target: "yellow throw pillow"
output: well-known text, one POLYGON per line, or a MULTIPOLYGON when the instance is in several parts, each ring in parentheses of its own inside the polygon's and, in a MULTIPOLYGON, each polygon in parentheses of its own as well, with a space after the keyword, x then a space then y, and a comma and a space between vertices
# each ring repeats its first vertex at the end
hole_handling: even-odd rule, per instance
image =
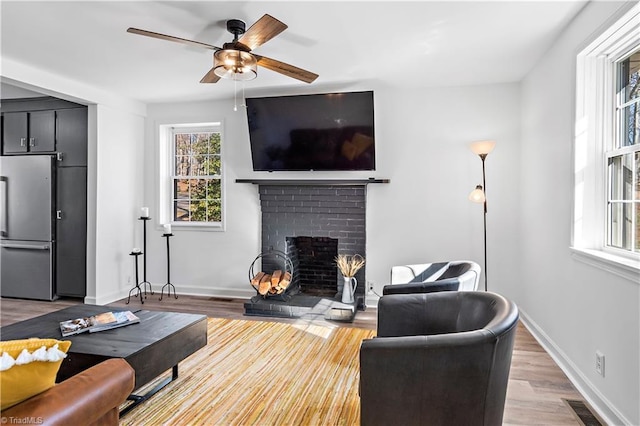
POLYGON ((35 360, 29 361, 33 352, 40 351, 34 358, 43 360, 43 345, 48 351, 50 357, 55 352, 52 348, 57 344, 60 351, 66 353, 71 345, 71 341, 59 341, 55 339, 43 339, 34 338, 21 340, 5 341, 0 342, 0 354, 3 358, 8 359, 4 352, 15 360, 22 359, 4 371, 0 371, 1 409, 3 410, 25 400, 54 386, 56 376, 62 362, 62 358, 54 356, 53 359, 60 358, 56 361, 41 361, 35 360), (24 348, 27 352, 23 353, 24 348))

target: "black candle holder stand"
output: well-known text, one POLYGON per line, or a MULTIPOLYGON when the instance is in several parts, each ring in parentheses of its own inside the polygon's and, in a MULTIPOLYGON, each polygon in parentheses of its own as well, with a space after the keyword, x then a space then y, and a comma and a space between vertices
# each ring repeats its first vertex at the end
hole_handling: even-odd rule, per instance
POLYGON ((174 295, 176 299, 178 298, 175 287, 171 282, 170 277, 170 248, 169 239, 174 235, 171 233, 161 235, 166 238, 167 258, 167 283, 163 285, 161 291, 161 295, 159 300, 162 301, 164 289, 167 287, 167 297, 170 297, 171 289, 173 288, 174 295))
POLYGON ((154 296, 154 293, 151 284, 147 279, 146 274, 147 270, 146 253, 146 242, 147 238, 146 227, 146 223, 152 218, 148 217, 141 217, 137 218, 143 222, 143 254, 144 252, 143 261, 143 282, 140 283, 146 297, 147 293, 147 285, 149 288, 150 294, 154 296))
POLYGON ((135 297, 139 297, 142 304, 144 304, 144 299, 142 289, 140 286, 138 268, 138 257, 144 253, 140 252, 132 252, 128 255, 134 256, 136 285, 129 291, 128 299, 126 304, 129 304, 132 292, 137 291, 137 293, 135 297))

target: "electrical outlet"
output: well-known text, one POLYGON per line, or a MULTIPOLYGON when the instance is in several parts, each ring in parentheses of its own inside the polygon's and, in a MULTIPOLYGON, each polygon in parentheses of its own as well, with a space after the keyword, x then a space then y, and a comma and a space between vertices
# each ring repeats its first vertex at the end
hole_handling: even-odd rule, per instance
POLYGON ((127 284, 131 284, 132 277, 131 276, 127 276, 127 284))
POLYGON ((596 360, 595 369, 597 373, 604 377, 605 373, 605 356, 600 351, 596 351, 596 360))

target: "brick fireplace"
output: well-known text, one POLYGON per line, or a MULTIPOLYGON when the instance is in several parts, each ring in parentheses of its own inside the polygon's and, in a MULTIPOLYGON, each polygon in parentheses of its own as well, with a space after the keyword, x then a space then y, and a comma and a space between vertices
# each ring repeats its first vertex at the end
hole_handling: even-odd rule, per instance
POLYGON ((341 303, 343 280, 333 259, 339 254, 351 255, 358 254, 366 258, 366 197, 368 184, 389 183, 388 179, 362 179, 289 180, 285 179, 236 179, 236 183, 247 183, 258 185, 262 218, 262 256, 266 253, 282 253, 298 262, 302 259, 312 266, 311 271, 297 271, 298 280, 293 289, 287 288, 285 297, 265 297, 257 295, 244 305, 246 315, 289 317, 293 318, 322 316, 326 319, 352 322, 357 310, 365 310, 366 283, 365 279, 366 265, 355 275, 358 283, 354 296, 355 304, 341 303), (312 278, 319 273, 321 278, 312 278))
MULTIPOLYGON (((337 239, 337 254, 359 254, 366 258, 366 185, 318 185, 306 184, 304 185, 259 185, 259 192, 262 214, 262 251, 279 250, 286 253, 291 257, 291 247, 287 247, 287 238, 306 237, 337 239)), ((356 295, 364 296, 366 287, 365 276, 365 266, 356 276, 358 283, 356 295)), ((342 287, 342 277, 337 273, 335 277, 335 294, 342 287)), ((335 264, 330 260, 328 267, 337 271, 335 264)))
MULTIPOLYGON (((366 284, 365 280, 366 266, 356 273, 357 284, 353 304, 341 303, 343 280, 335 263, 335 258, 338 254, 366 256, 366 190, 369 183, 387 183, 388 179, 365 179, 337 180, 262 180, 237 179, 237 183, 250 183, 258 185, 262 219, 262 259, 275 256, 264 256, 265 253, 283 253, 295 263, 292 284, 287 288, 285 297, 255 296, 245 304, 245 315, 309 318, 317 316, 340 321, 352 321, 357 310, 365 310, 366 284)), ((266 274, 281 268, 263 261, 262 267, 266 274)))

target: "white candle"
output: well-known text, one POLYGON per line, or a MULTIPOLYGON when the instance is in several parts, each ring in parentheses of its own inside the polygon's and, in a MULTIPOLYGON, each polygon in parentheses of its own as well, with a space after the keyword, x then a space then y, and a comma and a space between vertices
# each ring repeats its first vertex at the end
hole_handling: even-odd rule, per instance
POLYGON ((171 234, 171 224, 164 224, 164 233, 167 234, 171 234))
POLYGON ((141 251, 141 249, 139 248, 134 247, 132 250, 133 253, 140 253, 141 251))
POLYGON ((141 210, 141 217, 145 218, 149 217, 149 208, 147 207, 142 207, 141 210))

